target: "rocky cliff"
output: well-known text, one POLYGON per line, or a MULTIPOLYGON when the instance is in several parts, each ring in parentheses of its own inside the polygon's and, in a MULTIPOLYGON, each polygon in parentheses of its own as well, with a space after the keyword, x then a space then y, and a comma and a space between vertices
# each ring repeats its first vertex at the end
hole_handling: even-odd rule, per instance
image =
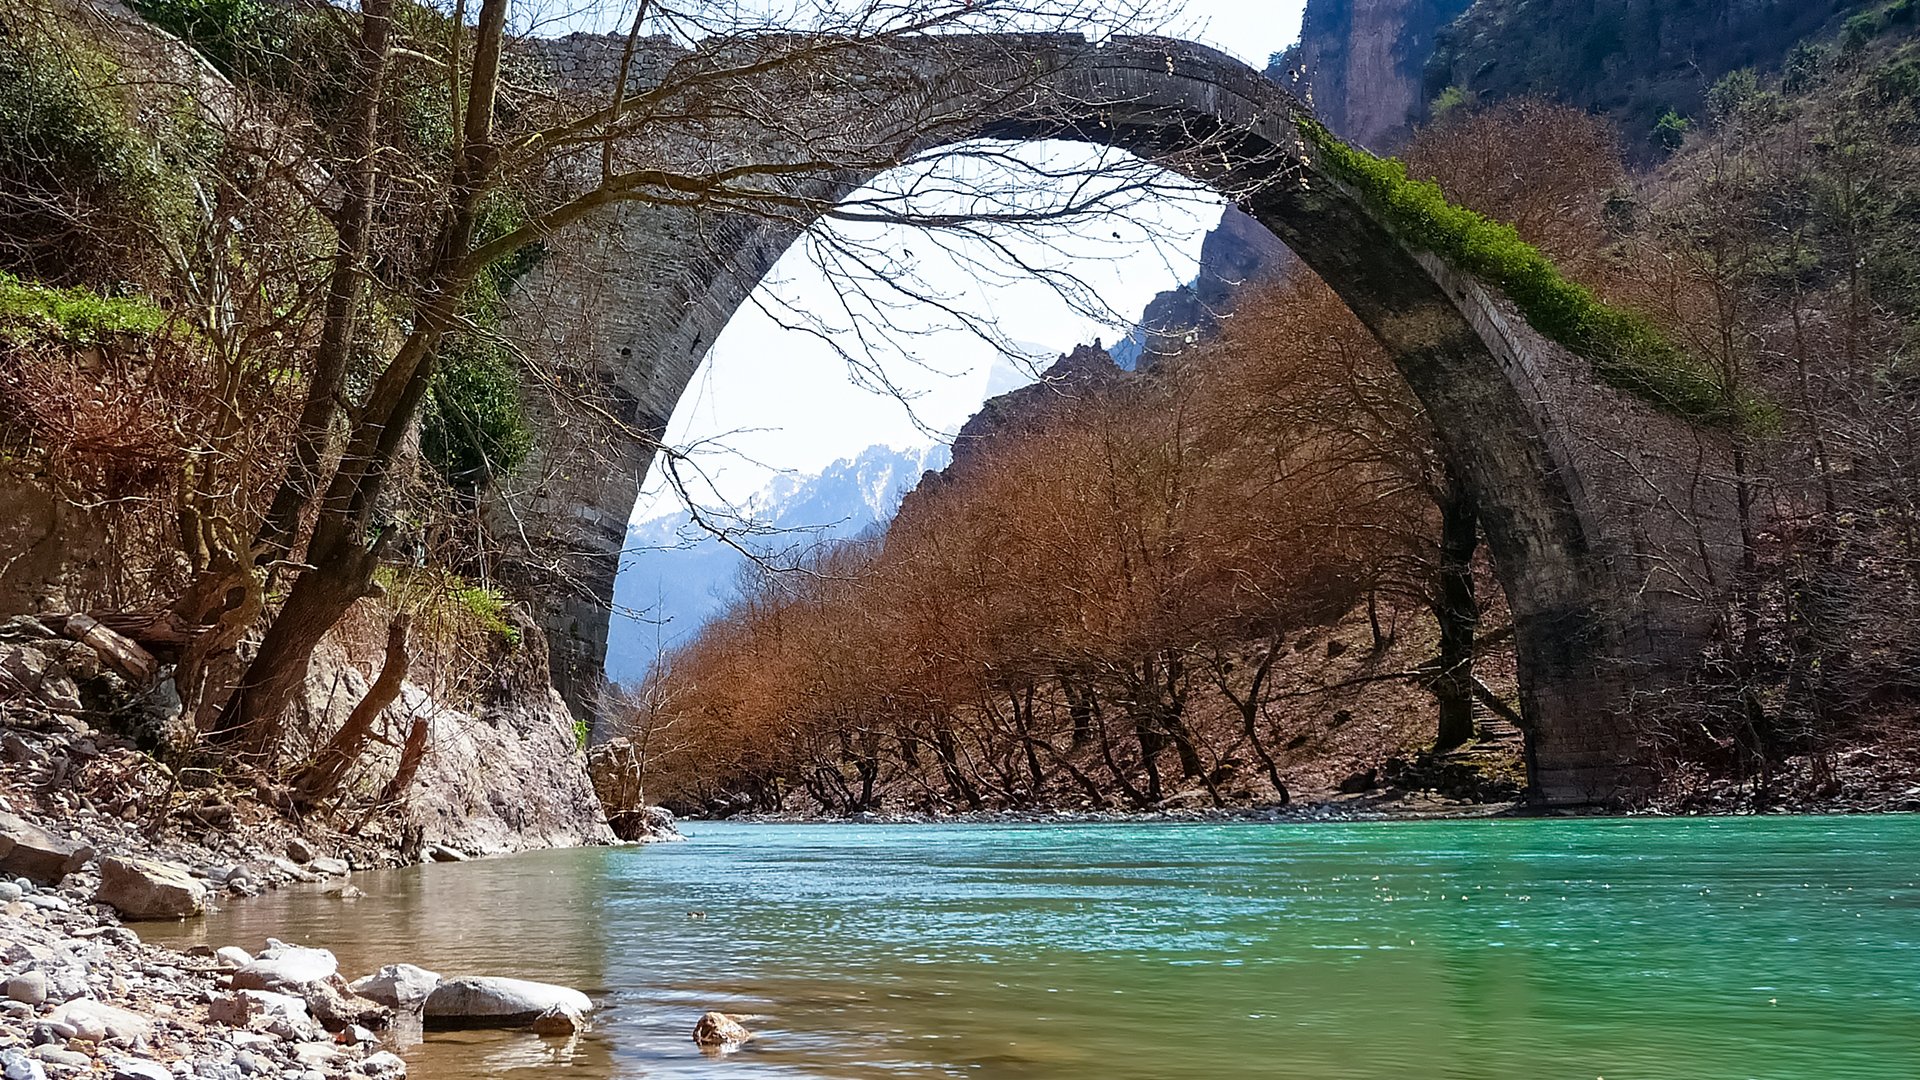
POLYGON ((1437 35, 1424 78, 1423 98, 1431 100, 1451 87, 1482 100, 1536 93, 1606 113, 1621 125, 1631 145, 1649 146, 1655 123, 1666 110, 1698 116, 1706 89, 1726 73, 1746 67, 1778 68, 1795 43, 1850 12, 1884 5, 1878 0, 1476 0, 1467 11, 1437 35))
POLYGON ((1161 292, 1147 305, 1136 329, 1110 350, 1115 363, 1127 370, 1150 365, 1156 357, 1179 352, 1196 335, 1205 336, 1228 311, 1233 293, 1243 285, 1275 278, 1293 259, 1285 245, 1266 228, 1236 207, 1228 206, 1219 225, 1204 238, 1194 281, 1178 288, 1161 292))
MULTIPOLYGON (((375 791, 398 767, 399 745, 416 719, 427 723, 429 749, 406 796, 389 821, 404 850, 435 843, 475 854, 608 842, 614 838, 593 788, 572 714, 549 681, 546 651, 537 625, 522 615, 515 626, 520 645, 496 644, 485 682, 456 697, 409 680, 388 713, 391 725, 387 738, 370 746, 359 768, 368 792, 375 791)), ((316 742, 340 726, 368 688, 371 665, 356 663, 338 644, 323 644, 296 706, 295 735, 316 742)))
POLYGON ((1301 39, 1269 73, 1311 101, 1322 122, 1344 138, 1378 152, 1392 151, 1403 141, 1425 112, 1427 97, 1423 90, 1423 75, 1439 31, 1468 8, 1468 0, 1309 0, 1304 12, 1301 39))

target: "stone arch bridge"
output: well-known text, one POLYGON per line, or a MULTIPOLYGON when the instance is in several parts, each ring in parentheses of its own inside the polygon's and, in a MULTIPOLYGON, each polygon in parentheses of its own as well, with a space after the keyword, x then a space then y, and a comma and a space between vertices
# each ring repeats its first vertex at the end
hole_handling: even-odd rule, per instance
MULTIPOLYGON (((1633 783, 1639 758, 1630 712, 1680 679, 1712 635, 1705 596, 1726 564, 1728 513, 1700 462, 1711 459, 1711 437, 1596 379, 1590 364, 1538 335, 1495 291, 1401 239, 1362 198, 1318 162, 1296 123, 1307 111, 1290 93, 1239 62, 1195 43, 1129 38, 1097 45, 1072 35, 944 35, 871 43, 821 62, 738 60, 702 90, 739 106, 706 112, 649 152, 711 175, 743 162, 789 162, 766 206, 628 202, 555 237, 546 257, 516 290, 510 327, 525 348, 598 404, 557 408, 532 393, 539 448, 500 521, 569 573, 528 572, 543 588, 556 683, 578 713, 592 717, 601 685, 610 605, 628 518, 653 452, 643 439, 607 440, 611 419, 659 437, 704 353, 775 260, 824 207, 914 154, 972 139, 1066 139, 1111 144, 1216 188, 1272 231, 1333 288, 1386 347, 1434 419, 1446 453, 1469 485, 1514 616, 1531 779, 1537 799, 1561 805, 1608 801, 1633 783)), ((620 40, 578 36, 527 45, 562 92, 606 95, 618 75, 620 40)), ((633 86, 658 88, 709 57, 647 42, 633 86)))

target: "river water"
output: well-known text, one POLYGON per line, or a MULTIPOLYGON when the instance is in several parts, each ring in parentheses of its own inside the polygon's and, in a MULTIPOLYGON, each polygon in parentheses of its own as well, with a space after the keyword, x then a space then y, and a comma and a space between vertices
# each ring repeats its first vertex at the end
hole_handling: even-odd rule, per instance
POLYGON ((1279 825, 969 826, 767 826, 691 823, 688 844, 563 851, 354 875, 369 897, 349 903, 300 887, 233 904, 199 923, 140 927, 148 939, 260 948, 268 935, 334 949, 350 977, 401 960, 449 974, 501 974, 574 984, 602 1003, 591 1034, 569 1042, 521 1033, 448 1033, 403 1050, 417 1080, 560 1073, 579 1078, 1201 1078, 1567 1080, 1913 1080, 1920 1075, 1920 817, 1538 820, 1279 825), (758 1037, 732 1056, 704 1058, 688 1035, 707 1008, 747 1014, 758 1037))

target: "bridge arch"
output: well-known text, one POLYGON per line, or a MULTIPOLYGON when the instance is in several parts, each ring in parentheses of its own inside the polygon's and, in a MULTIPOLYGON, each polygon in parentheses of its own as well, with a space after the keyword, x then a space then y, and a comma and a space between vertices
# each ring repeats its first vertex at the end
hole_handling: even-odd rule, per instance
MULTIPOLYGON (((1093 44, 1073 34, 916 38, 861 57, 859 76, 758 89, 827 115, 897 126, 896 161, 970 139, 1062 139, 1110 144, 1215 188, 1274 233, 1339 295, 1389 352, 1434 421, 1444 452, 1472 491, 1495 567, 1513 610, 1530 778, 1537 799, 1558 805, 1609 801, 1633 785, 1640 757, 1629 712, 1679 679, 1711 636, 1711 621, 1697 597, 1716 580, 1729 543, 1726 507, 1699 469, 1705 433, 1597 380, 1589 363, 1539 335, 1493 289, 1398 237, 1388 221, 1319 160, 1296 122, 1311 115, 1290 93, 1233 58, 1194 43, 1153 38, 1093 44)), ((516 295, 514 328, 535 355, 567 358, 621 420, 659 437, 708 347, 810 218, 628 205, 562 237, 516 295)), ((556 682, 577 712, 592 717, 601 680, 612 592, 630 511, 653 454, 633 444, 606 460, 600 422, 537 407, 541 449, 528 470, 551 477, 506 508, 537 551, 572 553, 577 573, 549 581, 547 613, 556 682)), ((782 193, 810 205, 829 206, 874 178, 871 168, 802 171, 782 193)), ((780 153, 760 136, 741 135, 740 154, 780 153)), ((574 39, 565 47, 605 53, 605 39, 574 39)), ((702 152, 728 152, 724 132, 702 152)))

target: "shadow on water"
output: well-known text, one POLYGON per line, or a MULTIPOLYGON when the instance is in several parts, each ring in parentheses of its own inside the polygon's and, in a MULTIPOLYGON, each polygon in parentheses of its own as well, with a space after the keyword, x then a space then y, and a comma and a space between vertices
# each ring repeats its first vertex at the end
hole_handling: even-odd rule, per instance
POLYGON ((351 975, 402 960, 443 972, 504 974, 578 985, 601 1004, 592 1033, 570 1044, 519 1033, 436 1033, 405 1051, 417 1080, 554 1072, 581 1077, 980 1077, 1127 1080, 1253 1075, 1315 1080, 1544 1077, 1837 1077, 1906 1080, 1920 1074, 1920 818, 1658 821, 1549 820, 1256 826, 924 827, 693 825, 687 845, 554 852, 355 876, 367 898, 341 902, 308 887, 235 903, 197 925, 140 928, 153 940, 257 948, 270 936, 333 948, 351 975), (732 1056, 703 1058, 688 1038, 695 1018, 710 1007, 747 1016, 758 1037, 732 1056))

